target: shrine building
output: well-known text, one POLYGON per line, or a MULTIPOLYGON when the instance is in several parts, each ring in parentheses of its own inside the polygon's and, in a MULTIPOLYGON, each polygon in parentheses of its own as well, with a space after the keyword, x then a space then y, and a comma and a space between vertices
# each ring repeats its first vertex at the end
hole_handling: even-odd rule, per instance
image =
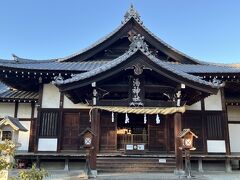
MULTIPOLYGON (((69 163, 73 161, 84 161, 85 157, 84 141, 80 134, 87 128, 94 132, 91 162, 91 168, 100 171, 152 171, 162 172, 182 171, 184 159, 179 134, 183 129, 190 129, 198 138, 194 140, 194 146, 196 150, 191 152, 192 161, 197 162, 199 171, 204 171, 204 162, 225 162, 226 170, 231 171, 231 166, 239 168, 240 150, 239 138, 240 134, 240 68, 224 64, 219 64, 197 60, 175 49, 155 35, 145 26, 135 8, 131 6, 117 28, 94 44, 76 53, 63 58, 43 60, 27 59, 13 55, 13 60, 0 60, 0 118, 8 117, 25 130, 18 132, 18 142, 22 145, 17 149, 16 158, 28 163, 35 161, 41 166, 41 162, 47 160, 64 162, 65 169, 69 167, 69 163)), ((11 139, 13 133, 10 128, 1 129, 0 125, 0 140, 11 139)))

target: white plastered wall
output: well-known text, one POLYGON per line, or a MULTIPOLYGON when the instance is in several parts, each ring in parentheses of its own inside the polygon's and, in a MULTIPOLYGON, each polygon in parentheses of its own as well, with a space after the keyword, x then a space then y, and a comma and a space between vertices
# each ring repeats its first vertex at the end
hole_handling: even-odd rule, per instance
POLYGON ((229 106, 227 107, 228 121, 239 121, 240 123, 240 107, 238 106, 229 106))
POLYGON ((42 106, 42 108, 59 108, 60 100, 60 93, 57 87, 52 84, 44 84, 43 89, 42 106))
POLYGON ((190 106, 186 106, 186 110, 201 110, 201 101, 198 101, 200 102, 195 103, 190 106))
POLYGON ((37 115, 38 111, 36 106, 35 105, 34 112, 34 118, 37 118, 37 115))
POLYGON ((210 153, 225 153, 226 151, 225 140, 207 140, 207 151, 210 153))
POLYGON ((19 133, 18 142, 21 143, 21 146, 17 149, 23 151, 28 151, 29 144, 30 134, 31 121, 20 121, 21 124, 28 130, 27 132, 19 131, 19 133))
POLYGON ((239 141, 240 133, 240 107, 238 106, 229 106, 227 107, 228 121, 233 121, 237 123, 238 124, 228 124, 229 128, 229 132, 230 146, 231 152, 240 152, 240 145, 239 141))
POLYGON ((39 138, 38 149, 38 151, 57 151, 57 138, 39 138))
POLYGON ((239 144, 240 140, 239 142, 240 132, 240 124, 231 124, 227 125, 229 126, 229 132, 230 146, 231 152, 238 152, 239 154, 240 150, 240 142, 239 144))
POLYGON ((29 103, 19 103, 18 108, 17 118, 31 118, 31 104, 29 103))
POLYGON ((216 95, 212 95, 204 99, 205 105, 205 109, 206 111, 210 110, 217 111, 222 111, 222 104, 221 93, 219 90, 218 93, 216 95))
POLYGON ((15 108, 15 104, 13 103, 0 103, 0 118, 4 118, 6 115, 11 116, 13 117, 14 115, 15 108))
POLYGON ((76 104, 73 103, 69 98, 64 95, 64 99, 63 108, 67 108, 78 109, 88 109, 91 107, 87 106, 87 104, 80 103, 76 104))

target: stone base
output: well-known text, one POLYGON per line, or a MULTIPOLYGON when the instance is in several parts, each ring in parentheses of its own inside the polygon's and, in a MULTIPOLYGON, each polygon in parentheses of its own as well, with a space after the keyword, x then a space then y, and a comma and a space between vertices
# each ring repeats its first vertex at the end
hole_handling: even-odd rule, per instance
POLYGON ((180 176, 181 176, 185 175, 185 171, 183 170, 179 170, 175 169, 174 172, 175 175, 180 176))
POLYGON ((80 175, 77 177, 84 179, 96 178, 97 176, 97 170, 91 170, 91 175, 86 175, 88 174, 84 171, 80 171, 80 175))

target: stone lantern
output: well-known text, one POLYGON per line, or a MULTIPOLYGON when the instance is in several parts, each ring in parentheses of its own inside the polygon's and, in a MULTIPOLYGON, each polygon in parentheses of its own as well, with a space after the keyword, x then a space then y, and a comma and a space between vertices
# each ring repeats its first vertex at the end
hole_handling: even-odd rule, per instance
POLYGON ((80 175, 80 177, 85 179, 92 178, 96 178, 96 174, 95 176, 90 166, 90 163, 91 153, 94 148, 94 144, 93 143, 95 134, 90 128, 86 128, 83 132, 79 134, 79 135, 83 137, 83 142, 82 146, 85 150, 86 148, 86 162, 85 166, 84 173, 80 175))
POLYGON ((194 138, 198 138, 198 136, 197 136, 189 129, 182 129, 184 130, 180 132, 179 136, 182 140, 182 149, 194 150, 197 148, 193 147, 193 142, 194 138))
POLYGON ((0 141, 9 140, 10 140, 17 146, 15 147, 19 147, 22 145, 18 142, 19 132, 20 131, 29 131, 19 122, 18 118, 14 118, 10 116, 5 116, 0 122, 0 141))
MULTIPOLYGON (((9 116, 5 116, 0 122, 0 143, 6 143, 3 141, 7 140, 12 141, 12 142, 16 148, 20 147, 22 145, 18 142, 19 132, 20 131, 28 131, 19 121, 17 118, 14 118, 9 116)), ((1 153, 1 159, 8 163, 12 163, 14 161, 13 156, 7 153, 3 153, 3 150, 1 153)), ((9 179, 9 169, 4 169, 0 172, 1 176, 0 178, 1 180, 5 180, 9 179)))
POLYGON ((190 150, 194 150, 197 148, 193 147, 193 142, 194 138, 198 138, 198 136, 193 133, 190 129, 182 129, 184 130, 180 132, 179 137, 180 138, 182 139, 182 147, 179 147, 185 151, 185 174, 189 180, 192 176, 191 175, 191 171, 190 154, 190 150))

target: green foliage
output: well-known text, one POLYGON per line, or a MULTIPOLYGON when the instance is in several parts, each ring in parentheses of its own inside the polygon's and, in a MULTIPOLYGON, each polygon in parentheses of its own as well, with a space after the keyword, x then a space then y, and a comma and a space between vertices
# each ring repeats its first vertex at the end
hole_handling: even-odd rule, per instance
POLYGON ((20 171, 19 174, 19 179, 22 180, 41 180, 45 177, 48 177, 49 175, 47 171, 43 169, 39 169, 35 167, 37 166, 34 164, 31 169, 25 170, 20 171))
POLYGON ((0 171, 3 170, 7 170, 12 168, 14 164, 15 163, 11 162, 11 157, 13 157, 15 153, 15 149, 16 149, 15 145, 12 141, 6 140, 1 142, 0 143, 0 171))
MULTIPOLYGON (((11 161, 15 154, 16 147, 14 143, 12 141, 6 140, 1 142, 0 143, 0 178, 1 176, 1 170, 8 170, 12 168, 14 164, 12 161, 11 161)), ((14 180, 41 180, 45 177, 49 177, 47 176, 49 175, 47 171, 43 169, 39 169, 35 167, 37 166, 34 164, 31 169, 25 170, 23 170, 19 172, 18 177, 12 177, 9 179, 14 180)))

